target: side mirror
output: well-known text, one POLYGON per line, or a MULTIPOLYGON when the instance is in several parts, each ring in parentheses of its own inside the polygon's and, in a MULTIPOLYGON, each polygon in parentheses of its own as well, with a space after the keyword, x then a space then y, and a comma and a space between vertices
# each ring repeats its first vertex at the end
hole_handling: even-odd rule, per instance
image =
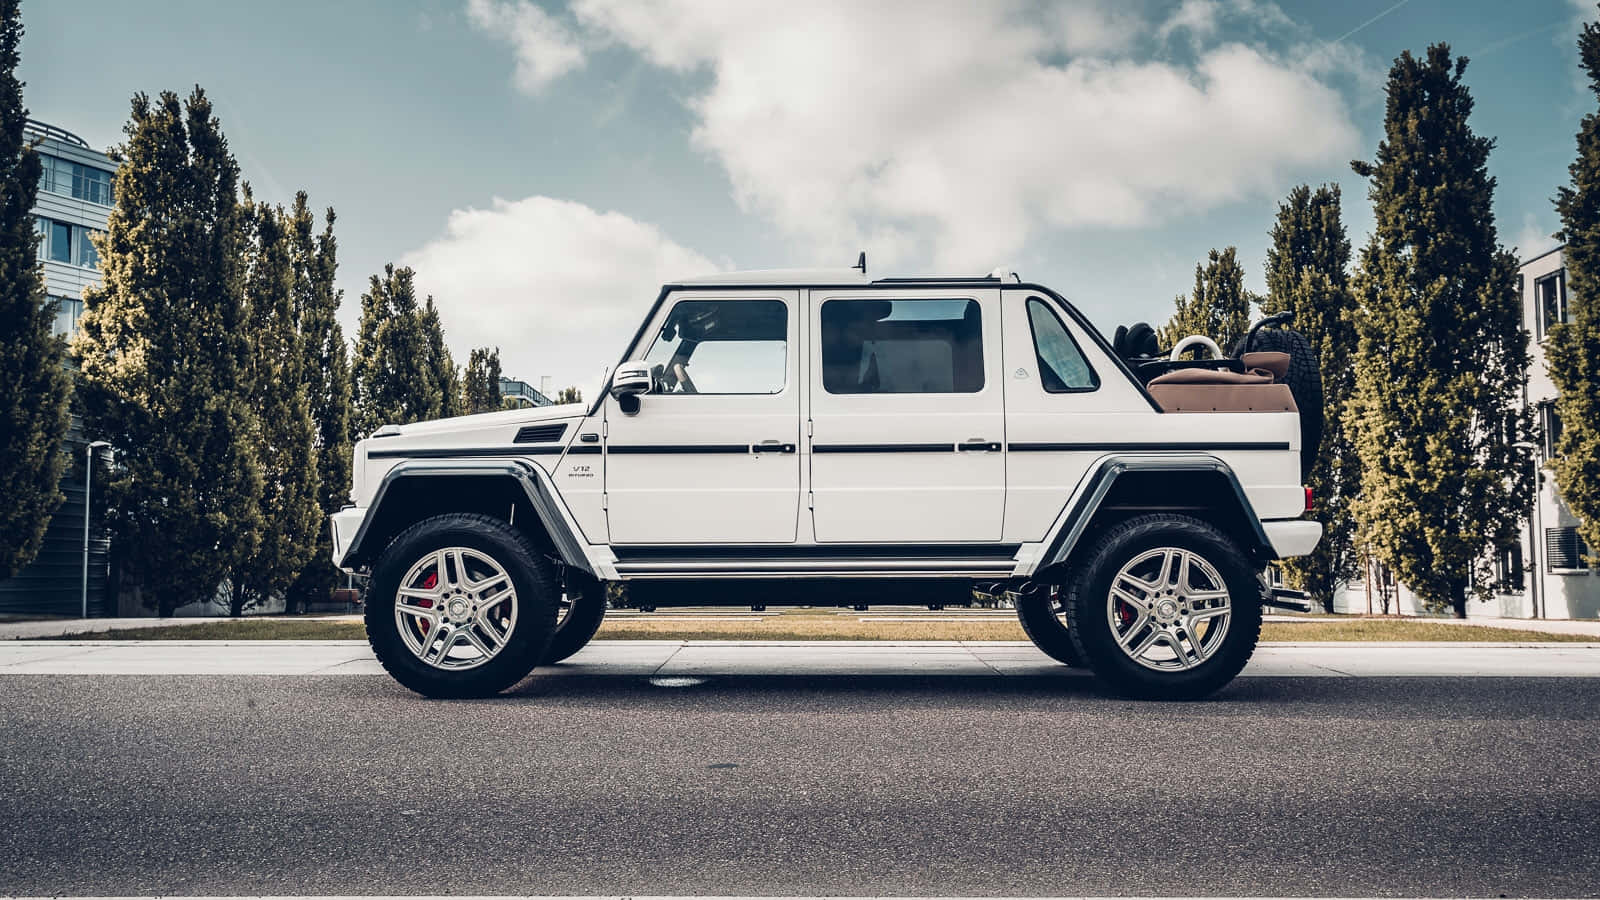
POLYGON ((612 397, 617 400, 620 408, 625 414, 632 415, 638 412, 640 395, 648 393, 653 385, 649 364, 639 361, 620 364, 612 375, 609 391, 612 397))

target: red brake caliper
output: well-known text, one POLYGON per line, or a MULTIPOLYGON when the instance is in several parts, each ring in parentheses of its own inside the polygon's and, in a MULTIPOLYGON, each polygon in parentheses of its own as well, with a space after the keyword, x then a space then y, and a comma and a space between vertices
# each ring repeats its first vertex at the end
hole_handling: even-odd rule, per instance
MULTIPOLYGON (((438 577, 437 572, 430 572, 424 580, 421 586, 424 589, 431 590, 438 586, 438 577)), ((423 635, 428 631, 430 624, 428 620, 424 619, 418 619, 419 625, 423 635)), ((417 605, 423 608, 432 608, 432 601, 427 599, 423 599, 418 601, 417 605)))

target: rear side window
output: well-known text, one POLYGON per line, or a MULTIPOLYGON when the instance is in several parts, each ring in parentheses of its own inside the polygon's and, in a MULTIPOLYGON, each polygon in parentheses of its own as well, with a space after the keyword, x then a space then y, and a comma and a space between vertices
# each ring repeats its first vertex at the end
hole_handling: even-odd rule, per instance
POLYGON ((1026 306, 1034 343, 1041 385, 1049 393, 1069 393, 1095 390, 1099 385, 1098 377, 1088 364, 1078 346, 1054 311, 1042 300, 1031 297, 1026 306))
POLYGON ((821 349, 824 389, 831 394, 974 393, 984 388, 981 311, 978 302, 968 299, 843 299, 826 301, 821 308, 821 349))

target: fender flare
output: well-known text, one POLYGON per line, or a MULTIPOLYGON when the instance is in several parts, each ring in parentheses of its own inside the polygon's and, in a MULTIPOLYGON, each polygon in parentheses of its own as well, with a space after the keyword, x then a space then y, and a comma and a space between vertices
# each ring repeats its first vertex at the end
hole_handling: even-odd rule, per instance
POLYGON ((1098 461, 1083 478, 1060 521, 1046 541, 1032 574, 1065 563, 1084 536, 1090 523, 1119 479, 1126 475, 1147 472, 1190 472, 1220 475, 1231 490, 1231 495, 1251 530, 1243 537, 1246 551, 1254 558, 1264 563, 1276 556, 1262 524, 1231 467, 1217 457, 1208 455, 1151 456, 1107 456, 1098 461))
POLYGON ((349 566, 352 561, 369 559, 383 548, 369 546, 372 524, 378 520, 391 488, 404 480, 422 478, 487 477, 509 478, 519 486, 564 564, 592 576, 596 574, 573 527, 566 517, 546 474, 536 466, 521 460, 411 460, 395 466, 383 477, 340 565, 349 566))

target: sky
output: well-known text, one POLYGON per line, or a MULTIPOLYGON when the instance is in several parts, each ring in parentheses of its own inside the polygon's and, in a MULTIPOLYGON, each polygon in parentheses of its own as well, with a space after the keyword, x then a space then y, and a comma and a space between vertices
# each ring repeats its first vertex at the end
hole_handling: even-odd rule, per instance
POLYGON ((104 149, 119 144, 133 93, 205 88, 255 195, 286 204, 300 188, 336 212, 345 328, 351 334, 368 277, 389 262, 415 267, 419 289, 435 297, 457 362, 474 346, 498 346, 507 376, 589 386, 619 355, 663 282, 730 268, 846 267, 865 249, 871 275, 1011 270, 1069 296, 1103 332, 1136 320, 1164 321, 1210 248, 1237 245, 1250 288, 1264 290, 1262 266, 1277 205, 1297 183, 1340 185, 1350 239, 1359 248, 1372 229, 1366 182, 1351 173, 1350 159, 1371 159, 1382 134, 1384 76, 1396 55, 1443 41, 1468 58, 1474 130, 1497 140, 1490 162, 1500 240, 1525 259, 1554 246, 1552 197, 1573 157, 1579 120, 1597 104, 1578 72, 1575 38, 1595 4, 1563 0, 1345 0, 1339 3, 1254 0, 787 0, 274 0, 23 0, 22 75, 29 112, 104 149))

